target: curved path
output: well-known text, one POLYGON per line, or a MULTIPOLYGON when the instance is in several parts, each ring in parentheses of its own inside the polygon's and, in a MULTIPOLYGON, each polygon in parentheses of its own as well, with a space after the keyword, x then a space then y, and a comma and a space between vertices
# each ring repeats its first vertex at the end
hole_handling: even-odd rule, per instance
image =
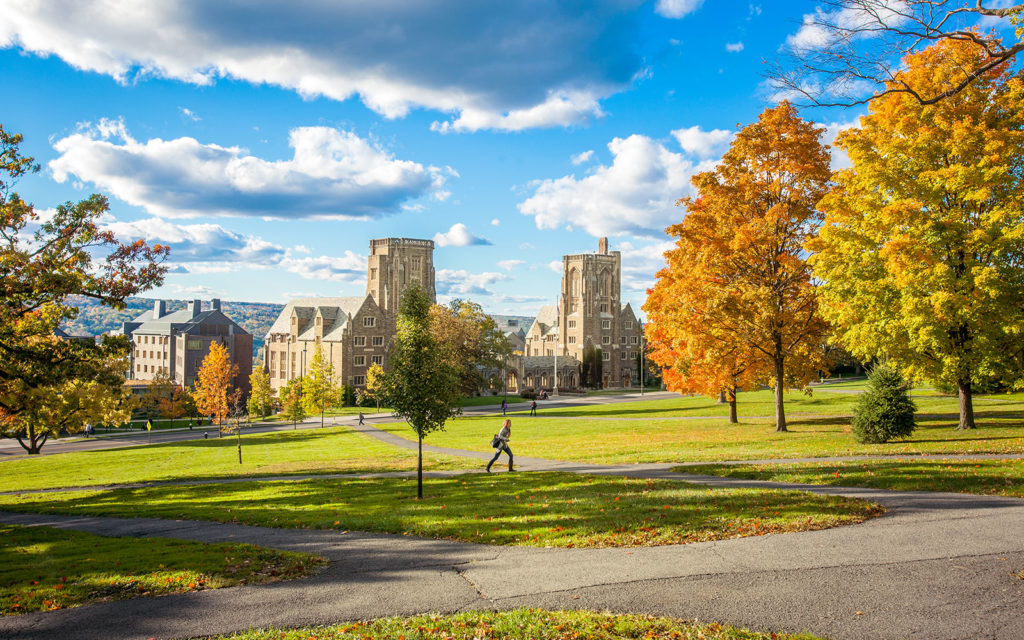
MULTIPOLYGON (((317 575, 298 581, 97 604, 79 608, 0 619, 1 638, 113 638, 190 637, 262 627, 320 624, 385 615, 516 607, 581 608, 650 613, 728 622, 763 630, 807 631, 837 639, 911 638, 944 639, 1024 639, 1024 582, 1013 574, 1024 568, 1024 500, 950 494, 794 485, 670 473, 667 465, 590 465, 522 458, 523 468, 682 479, 719 487, 736 486, 794 488, 864 498, 887 506, 888 514, 857 526, 687 545, 623 549, 547 549, 489 546, 397 536, 310 530, 285 530, 204 522, 41 515, 0 514, 0 521, 71 528, 107 535, 158 536, 204 541, 245 541, 276 548, 321 553, 332 561, 328 568, 317 575)), ((367 426, 363 431, 403 447, 416 444, 367 426)), ((485 458, 490 454, 432 447, 435 451, 485 458)))

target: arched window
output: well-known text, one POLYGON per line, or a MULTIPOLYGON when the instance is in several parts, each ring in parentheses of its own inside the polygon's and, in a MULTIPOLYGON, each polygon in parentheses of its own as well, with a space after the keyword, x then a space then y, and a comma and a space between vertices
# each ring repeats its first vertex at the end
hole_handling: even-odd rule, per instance
POLYGON ((576 297, 580 296, 580 275, 577 269, 573 268, 570 272, 569 279, 570 277, 570 292, 571 296, 576 297))

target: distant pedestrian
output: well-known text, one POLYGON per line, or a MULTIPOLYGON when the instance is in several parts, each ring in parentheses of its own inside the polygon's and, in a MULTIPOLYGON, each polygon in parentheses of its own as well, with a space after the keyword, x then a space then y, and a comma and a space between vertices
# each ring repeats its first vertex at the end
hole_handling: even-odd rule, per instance
POLYGON ((358 425, 360 425, 360 426, 364 425, 364 414, 361 412, 359 412, 358 417, 358 425))
POLYGON ((492 447, 496 449, 496 453, 487 465, 486 470, 489 474, 491 471, 491 467, 498 459, 503 451, 509 456, 508 467, 508 471, 514 471, 513 466, 513 454, 511 450, 508 446, 511 434, 511 419, 506 419, 502 428, 493 438, 491 442, 492 447))
POLYGON ((506 415, 507 409, 507 401, 503 399, 501 405, 503 416, 506 415))
POLYGON ((530 411, 530 415, 532 416, 536 416, 537 414, 537 405, 536 400, 532 400, 531 402, 530 411))
POLYGON ((208 439, 208 432, 206 431, 204 431, 204 439, 208 439))

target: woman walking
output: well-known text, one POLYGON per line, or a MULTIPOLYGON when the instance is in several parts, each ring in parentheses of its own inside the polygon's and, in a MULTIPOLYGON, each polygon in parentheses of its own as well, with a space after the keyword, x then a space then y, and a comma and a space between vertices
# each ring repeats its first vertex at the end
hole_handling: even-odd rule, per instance
POLYGON ((508 445, 511 433, 511 419, 506 419, 502 428, 492 441, 492 445, 497 451, 486 467, 487 472, 491 473, 491 467, 498 459, 503 451, 509 456, 508 466, 508 470, 513 472, 513 454, 508 445))

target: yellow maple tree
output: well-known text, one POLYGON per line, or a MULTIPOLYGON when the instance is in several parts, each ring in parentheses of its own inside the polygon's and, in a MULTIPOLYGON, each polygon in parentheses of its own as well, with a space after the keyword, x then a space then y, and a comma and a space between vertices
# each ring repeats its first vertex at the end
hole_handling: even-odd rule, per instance
POLYGON ((211 342, 210 348, 197 373, 194 396, 196 405, 200 413, 217 419, 218 425, 222 424, 225 417, 230 413, 232 402, 241 390, 231 391, 232 381, 238 371, 237 365, 231 365, 229 354, 226 348, 218 342, 211 342))

